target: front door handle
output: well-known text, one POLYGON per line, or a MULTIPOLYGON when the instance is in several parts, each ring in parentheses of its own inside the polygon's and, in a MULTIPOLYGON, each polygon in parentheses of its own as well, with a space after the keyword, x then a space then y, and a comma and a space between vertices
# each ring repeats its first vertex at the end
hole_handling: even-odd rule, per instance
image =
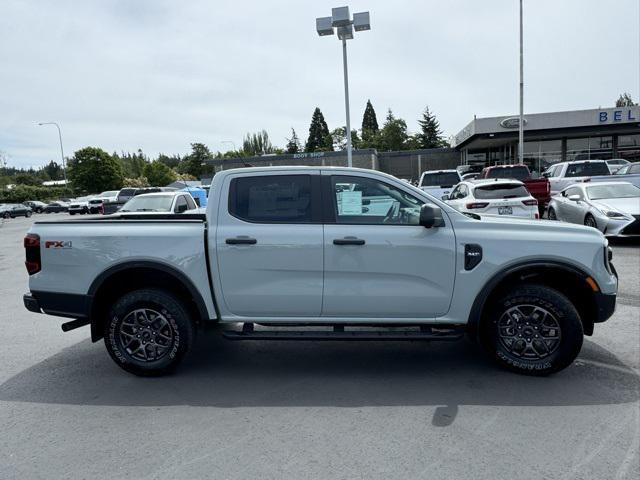
POLYGON ((257 243, 257 240, 255 238, 251 238, 247 236, 238 236, 240 237, 231 238, 227 238, 225 241, 226 244, 235 245, 252 245, 257 243))
POLYGON ((360 239, 355 237, 343 237, 345 238, 338 239, 334 239, 333 242, 334 245, 363 245, 366 243, 364 239, 360 239))

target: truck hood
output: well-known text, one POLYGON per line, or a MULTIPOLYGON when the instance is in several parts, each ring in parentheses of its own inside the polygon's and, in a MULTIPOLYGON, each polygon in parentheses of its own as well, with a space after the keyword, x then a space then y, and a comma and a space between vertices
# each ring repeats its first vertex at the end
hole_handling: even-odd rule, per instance
POLYGON ((567 234, 574 233, 593 236, 595 238, 604 238, 600 231, 594 228, 581 225, 549 220, 534 220, 514 217, 508 218, 487 215, 483 215, 480 222, 486 225, 490 224, 497 228, 502 228, 505 230, 527 230, 543 234, 548 233, 554 233, 567 234))

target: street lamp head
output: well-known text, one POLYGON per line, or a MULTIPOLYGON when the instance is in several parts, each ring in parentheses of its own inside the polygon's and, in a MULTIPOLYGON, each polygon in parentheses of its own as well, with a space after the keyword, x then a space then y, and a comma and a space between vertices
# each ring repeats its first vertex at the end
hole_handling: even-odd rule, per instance
POLYGON ((326 36, 334 34, 332 23, 332 17, 321 17, 316 19, 316 29, 319 36, 326 36))
POLYGON ((353 18, 353 24, 355 31, 361 31, 370 30, 371 27, 370 24, 369 12, 360 12, 358 13, 354 13, 353 18))
POLYGON ((346 26, 351 24, 351 20, 349 11, 349 7, 345 6, 346 7, 340 7, 332 8, 332 27, 341 27, 346 26))
POLYGON ((353 29, 352 25, 348 25, 344 26, 341 26, 337 28, 338 34, 338 38, 341 40, 346 40, 353 39, 353 29))

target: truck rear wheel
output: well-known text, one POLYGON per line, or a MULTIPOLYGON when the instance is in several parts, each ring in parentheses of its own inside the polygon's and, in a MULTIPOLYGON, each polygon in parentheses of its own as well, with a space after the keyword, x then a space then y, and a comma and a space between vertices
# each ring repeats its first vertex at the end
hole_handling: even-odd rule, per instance
POLYGON ((187 309, 179 299, 169 292, 158 289, 142 289, 127 293, 118 299, 109 311, 105 324, 104 339, 107 350, 115 362, 126 371, 141 376, 160 376, 171 372, 178 366, 192 346, 194 335, 194 326, 187 309))
POLYGON ((483 344, 491 355, 500 365, 514 372, 530 375, 547 375, 562 370, 573 362, 579 353, 583 342, 583 331, 581 319, 574 305, 561 293, 549 287, 531 284, 518 286, 499 299, 491 308, 482 332, 483 344))

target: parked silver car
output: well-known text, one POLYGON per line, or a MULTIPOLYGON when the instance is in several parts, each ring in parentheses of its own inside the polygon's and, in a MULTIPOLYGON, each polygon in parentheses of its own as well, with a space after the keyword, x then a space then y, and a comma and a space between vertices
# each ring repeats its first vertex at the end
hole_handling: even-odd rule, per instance
POLYGON ((631 183, 625 182, 609 182, 591 183, 587 182, 569 186, 557 195, 553 196, 550 203, 548 213, 549 219, 581 224, 596 228, 608 236, 625 236, 640 235, 640 189, 631 183))

